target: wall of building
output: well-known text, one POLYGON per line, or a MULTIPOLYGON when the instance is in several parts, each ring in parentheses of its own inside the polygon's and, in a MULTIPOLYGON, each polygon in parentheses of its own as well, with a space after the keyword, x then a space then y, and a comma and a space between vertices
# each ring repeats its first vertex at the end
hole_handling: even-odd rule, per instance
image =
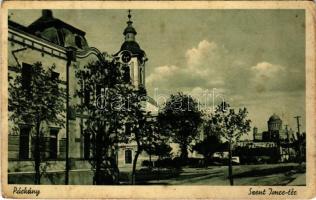
MULTIPOLYGON (((41 62, 44 68, 47 68, 56 65, 55 72, 59 73, 59 77, 61 80, 60 86, 66 88, 65 79, 66 81, 65 72, 66 61, 65 58, 65 53, 64 49, 51 45, 28 35, 13 30, 9 32, 8 55, 8 71, 9 81, 12 83, 18 73, 21 73, 21 70, 24 63, 32 65, 37 62, 41 62)), ((19 149, 20 139, 19 135, 20 130, 20 126, 14 122, 9 121, 9 159, 19 159, 19 149)), ((44 122, 42 127, 45 133, 44 137, 49 137, 49 132, 52 127, 58 129, 58 141, 65 137, 65 128, 52 124, 45 124, 44 122)), ((34 134, 34 128, 31 128, 31 134, 34 134)), ((31 137, 30 135, 29 146, 31 146, 31 137)), ((31 152, 29 152, 29 157, 31 157, 31 152)), ((59 144, 56 148, 59 149, 59 144)), ((31 151, 31 148, 28 149, 31 151)), ((59 157, 59 151, 58 154, 59 157)))
MULTIPOLYGON (((13 28, 9 30, 8 61, 9 76, 11 84, 17 73, 21 73, 21 68, 24 62, 31 65, 37 62, 41 62, 43 66, 47 68, 53 65, 56 66, 55 72, 59 73, 59 77, 61 80, 61 87, 66 88, 66 70, 67 64, 66 49, 27 33, 13 28)), ((83 145, 81 129, 81 115, 75 112, 75 116, 69 120, 69 156, 72 158, 82 158, 83 154, 83 145)), ((72 62, 69 68, 69 85, 70 107, 74 108, 80 102, 80 98, 74 97, 76 89, 79 89, 75 75, 76 70, 83 67, 84 65, 97 59, 96 54, 87 54, 89 55, 83 58, 77 58, 75 62, 72 62)), ((19 133, 19 126, 10 120, 9 125, 9 159, 19 159, 19 146, 20 142, 19 133)), ((65 142, 66 132, 65 127, 60 127, 52 125, 43 124, 45 136, 49 137, 49 128, 52 127, 59 128, 58 135, 58 158, 64 158, 65 142)), ((31 138, 28 145, 31 146, 31 138)), ((34 133, 33 127, 30 132, 34 133)), ((29 154, 31 158, 31 152, 29 154)), ((31 151, 30 147, 29 151, 31 151)))

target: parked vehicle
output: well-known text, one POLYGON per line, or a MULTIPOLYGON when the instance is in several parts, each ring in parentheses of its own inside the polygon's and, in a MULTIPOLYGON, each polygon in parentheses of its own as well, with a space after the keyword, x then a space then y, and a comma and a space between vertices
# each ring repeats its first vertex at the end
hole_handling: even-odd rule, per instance
POLYGON ((240 164, 240 158, 237 156, 233 156, 232 159, 232 163, 235 164, 240 164))

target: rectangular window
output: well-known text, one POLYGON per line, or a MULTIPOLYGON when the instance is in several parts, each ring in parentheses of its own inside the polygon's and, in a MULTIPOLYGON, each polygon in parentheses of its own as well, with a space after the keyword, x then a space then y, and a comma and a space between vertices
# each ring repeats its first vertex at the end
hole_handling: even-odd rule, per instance
POLYGON ((22 63, 22 87, 27 90, 30 91, 31 87, 32 71, 32 65, 24 63, 22 63))
POLYGON ((59 81, 58 80, 59 78, 59 73, 52 71, 51 75, 51 79, 54 84, 52 90, 52 94, 57 95, 58 95, 58 82, 57 83, 57 85, 55 81, 59 81))
POLYGON ((125 150, 125 164, 131 164, 132 162, 132 150, 128 149, 129 150, 125 150))
POLYGON ((23 160, 24 159, 28 159, 29 157, 29 148, 30 133, 31 127, 20 127, 20 134, 19 151, 19 158, 23 160))
POLYGON ((90 142, 91 144, 90 138, 90 134, 86 133, 85 135, 84 133, 84 159, 89 159, 90 157, 90 142))
POLYGON ((142 67, 140 67, 139 72, 139 85, 142 86, 143 86, 143 71, 142 67))
POLYGON ((49 158, 52 159, 57 159, 57 147, 58 135, 59 129, 53 128, 51 129, 50 130, 49 148, 49 158))
POLYGON ((128 137, 132 136, 131 135, 131 124, 130 123, 126 123, 125 126, 125 135, 128 137))
POLYGON ((86 89, 84 91, 84 103, 87 107, 90 103, 90 90, 86 89))
POLYGON ((51 78, 53 80, 58 80, 59 78, 59 76, 60 74, 56 72, 52 71, 51 78))
POLYGON ((102 85, 97 85, 96 88, 96 98, 101 95, 102 87, 102 85))
POLYGON ((82 85, 83 93, 83 103, 85 106, 89 106, 91 99, 91 89, 89 85, 89 83, 88 85, 85 81, 82 85))
POLYGON ((128 84, 129 83, 131 82, 130 71, 130 70, 129 66, 125 65, 122 67, 123 73, 123 82, 128 84))

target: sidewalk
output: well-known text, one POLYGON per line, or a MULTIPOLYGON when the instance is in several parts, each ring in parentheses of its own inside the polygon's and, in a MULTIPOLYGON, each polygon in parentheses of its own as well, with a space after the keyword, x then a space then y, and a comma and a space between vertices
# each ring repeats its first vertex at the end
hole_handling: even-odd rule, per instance
POLYGON ((296 178, 294 180, 287 184, 287 185, 292 186, 301 186, 306 185, 306 175, 305 173, 303 174, 298 174, 296 178))

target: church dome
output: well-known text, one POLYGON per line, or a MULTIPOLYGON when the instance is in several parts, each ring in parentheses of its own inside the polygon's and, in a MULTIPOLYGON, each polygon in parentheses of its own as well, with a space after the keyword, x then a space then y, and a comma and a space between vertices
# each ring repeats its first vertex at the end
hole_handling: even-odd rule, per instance
POLYGON ((140 48, 139 44, 135 41, 125 41, 122 45, 120 51, 124 51, 125 50, 129 51, 133 54, 137 54, 139 56, 143 56, 145 54, 143 50, 140 48))
POLYGON ((123 33, 125 35, 129 33, 131 33, 136 35, 137 33, 135 29, 132 25, 128 25, 125 29, 123 33))
POLYGON ((120 52, 125 51, 129 51, 132 55, 133 56, 138 58, 138 60, 142 62, 147 60, 147 58, 145 53, 146 52, 142 50, 140 46, 136 41, 135 36, 137 33, 135 29, 132 25, 133 23, 131 20, 131 14, 129 9, 128 14, 129 12, 128 16, 127 27, 125 28, 123 33, 125 37, 125 40, 121 46, 120 51, 113 55, 118 55, 120 52))
POLYGON ((132 20, 131 22, 131 16, 132 18, 131 13, 131 12, 129 9, 128 13, 129 11, 128 17, 127 26, 124 30, 123 34, 126 35, 130 33, 136 35, 137 33, 134 27, 132 26, 133 22, 132 20))
POLYGON ((268 131, 280 131, 282 128, 282 121, 278 115, 274 114, 269 118, 268 123, 268 131))
POLYGON ((275 114, 274 113, 271 117, 270 115, 269 121, 277 121, 281 120, 279 116, 275 114))

